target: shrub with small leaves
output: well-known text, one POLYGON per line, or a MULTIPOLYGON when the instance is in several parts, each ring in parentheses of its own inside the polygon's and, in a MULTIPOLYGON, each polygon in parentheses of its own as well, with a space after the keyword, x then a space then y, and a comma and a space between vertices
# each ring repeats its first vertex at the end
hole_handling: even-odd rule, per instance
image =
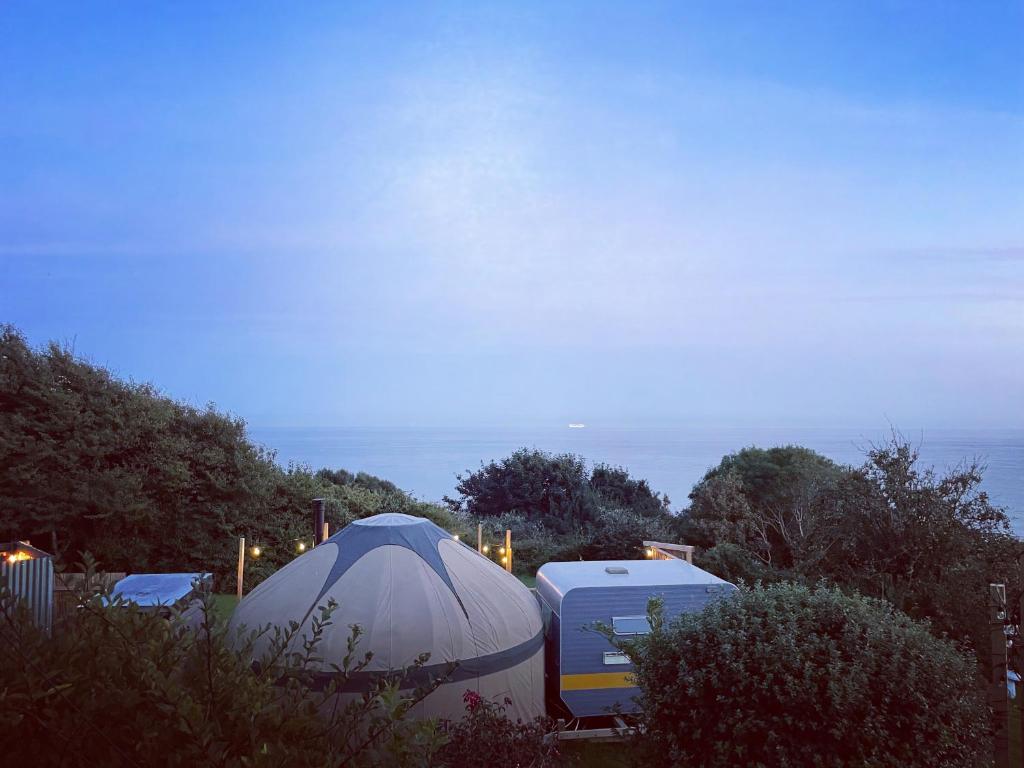
POLYGON ((359 630, 353 626, 345 659, 325 672, 319 655, 322 636, 332 620, 333 603, 321 608, 308 635, 300 635, 298 623, 232 636, 205 592, 198 605, 168 619, 144 612, 92 587, 95 567, 89 562, 75 618, 48 637, 30 624, 23 605, 2 589, 0 596, 0 763, 14 765, 127 768, 137 766, 353 766, 427 766, 445 739, 434 723, 404 717, 442 680, 414 689, 402 685, 427 659, 422 656, 412 668, 379 679, 364 693, 355 697, 339 695, 348 681, 366 668, 370 655, 358 653, 359 630), (253 666, 254 640, 268 631, 273 642, 253 666))
POLYGON ((769 766, 781 768, 804 766, 964 767, 981 765, 989 748, 989 711, 979 689, 974 662, 948 641, 933 636, 926 624, 915 621, 882 602, 829 589, 780 584, 741 590, 734 596, 714 603, 700 613, 685 614, 666 626, 658 603, 651 605, 651 634, 624 646, 635 662, 648 745, 671 764, 693 766, 769 766))
POLYGON ((437 754, 436 764, 452 768, 492 768, 497 765, 512 768, 551 768, 567 762, 559 750, 557 739, 545 737, 555 731, 555 722, 546 718, 537 718, 529 722, 518 721, 513 722, 506 717, 505 710, 511 700, 507 698, 501 703, 490 701, 471 689, 463 695, 467 715, 461 721, 444 721, 441 726, 448 741, 437 754))

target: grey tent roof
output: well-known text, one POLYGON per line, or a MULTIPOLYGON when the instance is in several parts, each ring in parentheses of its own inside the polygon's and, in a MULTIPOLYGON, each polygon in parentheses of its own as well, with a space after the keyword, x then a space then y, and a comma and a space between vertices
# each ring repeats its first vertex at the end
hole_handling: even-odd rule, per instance
POLYGON ((428 519, 400 513, 385 513, 355 521, 327 540, 339 545, 337 557, 317 597, 317 601, 350 569, 353 564, 373 549, 388 545, 394 545, 406 548, 419 555, 444 582, 458 599, 458 594, 438 551, 438 543, 443 540, 452 540, 452 536, 428 519))

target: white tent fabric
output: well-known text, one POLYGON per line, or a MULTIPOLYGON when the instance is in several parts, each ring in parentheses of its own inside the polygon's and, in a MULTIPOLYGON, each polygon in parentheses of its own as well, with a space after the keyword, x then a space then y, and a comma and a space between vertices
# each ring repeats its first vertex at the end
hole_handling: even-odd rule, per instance
MULTIPOLYGON (((327 665, 342 660, 352 623, 364 629, 356 656, 372 650, 374 655, 366 673, 378 673, 406 668, 421 654, 428 651, 427 673, 440 674, 450 661, 458 664, 449 680, 421 704, 417 714, 426 717, 460 718, 464 713, 463 694, 469 688, 498 703, 510 698, 509 717, 527 719, 543 714, 543 630, 539 605, 528 589, 517 579, 424 518, 388 513, 355 522, 268 578, 241 601, 232 618, 233 625, 254 628, 268 624, 284 626, 294 619, 308 632, 315 610, 332 598, 339 604, 319 650, 327 665)), ((359 690, 359 679, 351 683, 350 690, 359 690)))

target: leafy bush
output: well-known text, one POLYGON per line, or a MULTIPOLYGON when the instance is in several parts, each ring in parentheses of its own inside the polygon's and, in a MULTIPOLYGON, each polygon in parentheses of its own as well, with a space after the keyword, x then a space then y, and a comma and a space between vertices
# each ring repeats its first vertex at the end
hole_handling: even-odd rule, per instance
POLYGON ((506 699, 504 705, 486 700, 474 691, 467 690, 463 697, 466 707, 466 717, 459 721, 447 721, 441 725, 447 741, 437 755, 437 764, 454 768, 492 768, 496 766, 519 766, 523 768, 546 768, 563 764, 564 760, 558 748, 557 740, 546 740, 545 736, 555 730, 555 722, 546 718, 537 718, 530 722, 512 722, 505 716, 505 708, 512 700, 506 699))
POLYGON ((308 636, 299 637, 297 623, 285 628, 262 628, 274 638, 269 651, 259 659, 258 672, 250 665, 256 633, 232 638, 205 594, 192 627, 182 614, 166 620, 93 594, 86 584, 77 618, 48 639, 31 625, 8 593, 0 595, 0 735, 4 764, 43 766, 283 766, 426 766, 444 741, 434 722, 403 718, 437 683, 406 692, 400 686, 405 673, 378 679, 371 689, 346 703, 337 694, 351 677, 364 669, 370 657, 358 654, 359 629, 350 636, 347 656, 331 673, 318 672, 318 651, 324 629, 330 625, 333 605, 323 607, 308 636))
POLYGON ((489 528, 502 531, 502 526, 512 529, 516 556, 514 566, 517 571, 531 572, 548 560, 605 559, 629 559, 643 556, 641 541, 645 538, 663 540, 675 539, 674 520, 668 509, 668 499, 652 491, 646 481, 634 479, 621 467, 597 464, 588 476, 585 458, 572 454, 550 454, 540 450, 524 448, 501 460, 484 465, 476 472, 458 476, 458 499, 445 498, 454 513, 481 520, 489 528))
POLYGON ((666 625, 656 603, 652 608, 652 633, 626 646, 635 662, 649 745, 669 763, 698 766, 890 766, 904 768, 977 766, 988 751, 988 709, 976 683, 974 664, 951 643, 933 636, 926 625, 912 620, 881 601, 847 595, 833 589, 780 585, 746 590, 666 625))
POLYGON ((523 448, 497 462, 492 461, 475 472, 457 476, 458 499, 445 498, 453 510, 465 511, 469 517, 484 518, 510 513, 522 514, 527 519, 539 521, 554 532, 567 533, 594 517, 597 507, 597 498, 588 481, 585 462, 581 457, 571 454, 553 455, 540 450, 523 448))
POLYGON ((781 580, 779 572, 768 567, 742 547, 726 542, 717 545, 700 555, 700 567, 732 583, 744 583, 749 586, 759 582, 772 582, 781 580))
MULTIPOLYGON (((559 558, 559 553, 567 542, 578 543, 581 539, 578 534, 570 533, 558 535, 554 533, 539 521, 528 519, 521 514, 505 514, 482 519, 484 540, 491 543, 490 558, 497 561, 499 556, 494 543, 504 542, 504 530, 512 530, 513 560, 514 572, 521 575, 527 574, 533 575, 542 563, 559 558)), ((475 543, 475 522, 471 536, 465 540, 471 545, 475 543)))
POLYGON ((674 538, 671 526, 665 515, 647 516, 627 508, 601 506, 593 522, 584 527, 576 542, 565 542, 555 559, 612 560, 644 558, 644 549, 642 544, 643 540, 670 541, 674 538))
POLYGON ((591 487, 605 503, 628 509, 643 516, 659 516, 668 511, 670 502, 667 496, 653 491, 646 480, 632 478, 625 468, 599 463, 593 467, 590 478, 591 487))
POLYGON ((570 532, 556 534, 540 521, 527 519, 522 514, 504 514, 483 520, 486 541, 502 541, 506 529, 511 529, 514 550, 513 567, 517 574, 534 574, 543 563, 556 561, 635 559, 644 557, 642 540, 672 540, 673 534, 671 526, 662 516, 650 517, 622 508, 601 506, 597 510, 594 520, 570 532))

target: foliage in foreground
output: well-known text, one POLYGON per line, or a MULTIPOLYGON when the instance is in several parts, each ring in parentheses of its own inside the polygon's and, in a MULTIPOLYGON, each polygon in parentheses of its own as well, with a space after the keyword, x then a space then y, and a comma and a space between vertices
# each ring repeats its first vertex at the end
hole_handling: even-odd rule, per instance
POLYGON ((353 699, 339 697, 341 687, 368 664, 369 656, 357 654, 358 631, 353 627, 346 658, 330 674, 317 673, 320 638, 331 622, 332 604, 321 609, 308 636, 298 636, 299 626, 259 630, 272 635, 270 650, 259 659, 258 672, 252 667, 254 633, 231 639, 224 621, 216 616, 207 593, 190 621, 178 614, 169 621, 93 595, 85 588, 77 618, 48 639, 28 623, 8 593, 0 595, 0 734, 5 760, 11 764, 43 766, 291 766, 427 765, 444 740, 434 722, 403 718, 438 682, 412 690, 400 690, 401 679, 414 670, 381 679, 369 690, 353 699))
POLYGON ((544 736, 554 730, 553 722, 545 718, 538 718, 528 723, 510 721, 505 714, 506 705, 512 703, 507 698, 504 704, 489 701, 473 691, 466 691, 463 698, 466 706, 466 717, 459 721, 442 723, 448 741, 437 754, 438 764, 455 768, 493 768, 497 766, 517 766, 523 768, 548 768, 564 763, 557 740, 547 740, 544 736))
POLYGON ((890 766, 894 768, 971 767, 982 764, 989 748, 988 711, 975 679, 975 665, 950 642, 933 636, 926 625, 910 619, 882 601, 844 594, 838 590, 781 584, 742 590, 696 614, 685 614, 667 626, 656 603, 652 607, 652 633, 626 646, 634 660, 649 743, 654 752, 672 764, 724 768, 728 766, 890 766))

